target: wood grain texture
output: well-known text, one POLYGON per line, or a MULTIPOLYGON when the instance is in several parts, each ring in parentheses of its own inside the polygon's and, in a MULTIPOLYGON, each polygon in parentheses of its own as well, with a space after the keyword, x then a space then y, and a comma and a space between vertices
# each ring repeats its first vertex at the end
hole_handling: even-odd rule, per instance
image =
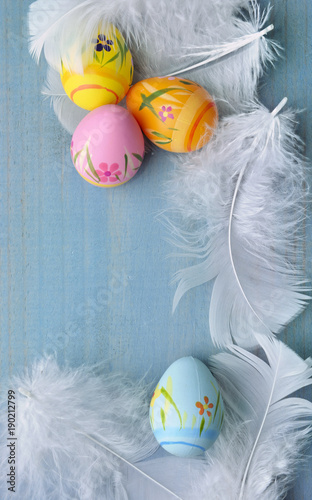
MULTIPOLYGON (((185 355, 193 355, 205 360, 213 351, 208 330, 208 305, 211 289, 210 284, 192 290, 183 298, 175 315, 170 314, 174 290, 168 282, 180 263, 166 257, 173 249, 165 240, 167 232, 155 217, 167 205, 163 193, 172 164, 170 155, 161 151, 147 156, 143 166, 133 181, 116 189, 99 189, 82 181, 73 168, 69 152, 70 136, 62 130, 48 103, 40 95, 45 76, 45 66, 43 60, 38 67, 28 54, 26 19, 29 2, 18 0, 0 0, 0 163, 0 241, 1 245, 0 264, 1 291, 0 310, 0 366, 1 386, 5 389, 8 376, 15 373, 46 352, 55 352, 60 362, 74 366, 110 359, 112 370, 121 369, 137 379, 145 374, 148 381, 156 380, 175 359, 185 355)), ((310 68, 312 63, 312 5, 310 0, 274 0, 271 17, 275 25, 274 36, 284 48, 283 56, 267 72, 261 83, 261 99, 271 110, 287 95, 291 107, 305 110, 299 116, 299 133, 307 143, 307 156, 312 157, 312 80, 310 68)), ((304 358, 312 353, 312 306, 286 329, 281 338, 304 358)), ((312 465, 311 460, 301 473, 287 500, 310 500, 312 496, 312 465)), ((312 236, 310 215, 306 227, 306 275, 311 278, 312 236)), ((302 393, 312 401, 312 391, 308 389, 302 393)))
MULTIPOLYGON (((298 115, 298 131, 306 146, 305 154, 312 159, 312 78, 310 69, 312 60, 312 3, 308 0, 273 0, 271 17, 275 27, 272 35, 281 45, 283 49, 282 57, 277 60, 273 68, 269 68, 262 81, 260 93, 262 102, 271 109, 285 96, 287 96, 289 106, 300 111, 298 115)), ((310 305, 303 314, 287 327, 280 338, 304 358, 311 356, 312 352, 312 313, 310 305)), ((310 458, 308 463, 303 467, 294 487, 287 495, 287 500, 307 500, 312 498, 312 461, 310 458)), ((305 230, 306 259, 305 264, 306 275, 311 281, 312 240, 311 215, 311 207, 307 206, 307 220, 305 230)), ((312 392, 310 388, 302 391, 302 395, 312 401, 312 392)), ((309 451, 310 456, 312 452, 312 446, 309 451)), ((269 2, 262 2, 264 6, 269 2)))

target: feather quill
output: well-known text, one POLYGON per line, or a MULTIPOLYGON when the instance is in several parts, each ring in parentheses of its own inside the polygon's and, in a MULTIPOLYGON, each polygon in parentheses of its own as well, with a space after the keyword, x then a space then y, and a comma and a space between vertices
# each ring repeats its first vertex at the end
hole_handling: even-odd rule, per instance
MULTIPOLYGON (((125 464, 121 465, 120 456, 132 463, 145 458, 154 453, 158 446, 149 426, 147 388, 142 382, 134 384, 124 376, 105 374, 103 370, 84 367, 77 369, 60 368, 54 358, 48 357, 34 364, 31 370, 23 376, 15 378, 9 389, 15 390, 17 450, 16 454, 18 477, 16 484, 16 494, 18 498, 37 500, 47 499, 54 500, 104 498, 111 500, 127 500, 125 485, 125 464)), ((0 463, 2 471, 6 470, 8 458, 8 427, 3 418, 0 424, 0 463)), ((12 497, 3 474, 0 483, 0 497, 4 500, 12 497)), ((2 415, 6 415, 7 397, 2 406, 2 415)))
MULTIPOLYGON (((276 339, 259 336, 258 340, 265 354, 262 358, 242 348, 235 346, 230 346, 228 351, 210 357, 209 365, 221 388, 226 408, 225 420, 221 433, 212 448, 208 450, 202 460, 195 459, 183 460, 173 457, 161 457, 143 462, 140 466, 145 472, 162 481, 185 500, 196 500, 200 498, 212 498, 216 500, 282 500, 295 478, 298 466, 303 461, 303 453, 311 437, 312 411, 312 403, 305 399, 291 394, 312 384, 312 362, 310 358, 305 361, 284 344, 276 339)), ((157 500, 157 493, 148 485, 148 496, 136 496, 134 489, 130 489, 130 500, 157 500)))
POLYGON ((308 299, 302 266, 302 251, 304 211, 307 193, 305 188, 306 162, 302 155, 302 144, 295 132, 295 114, 288 110, 278 115, 278 109, 271 113, 261 104, 253 103, 248 112, 230 116, 222 121, 216 134, 207 146, 193 156, 182 156, 168 186, 169 197, 177 215, 169 225, 175 244, 183 250, 185 255, 196 257, 199 262, 176 273, 174 281, 179 281, 173 304, 174 310, 185 292, 192 288, 215 279, 210 304, 210 333, 215 344, 226 345, 233 342, 246 346, 256 344, 253 332, 267 334, 277 333, 298 314, 302 311, 308 299))
POLYGON ((92 41, 100 29, 106 30, 108 23, 113 23, 123 34, 133 55, 135 72, 134 79, 137 80, 179 72, 203 85, 219 102, 219 110, 231 111, 241 108, 242 101, 253 98, 255 93, 258 79, 267 63, 274 60, 277 45, 264 36, 273 26, 267 26, 268 12, 261 13, 256 1, 239 0, 215 1, 207 0, 203 2, 199 0, 185 3, 182 10, 180 0, 165 1, 119 0, 112 2, 108 0, 66 0, 51 3, 44 0, 38 0, 30 5, 28 20, 30 39, 30 52, 38 61, 42 50, 49 65, 60 73, 62 63, 77 72, 83 73, 82 55, 84 46, 92 41), (199 67, 193 69, 194 61, 199 67))

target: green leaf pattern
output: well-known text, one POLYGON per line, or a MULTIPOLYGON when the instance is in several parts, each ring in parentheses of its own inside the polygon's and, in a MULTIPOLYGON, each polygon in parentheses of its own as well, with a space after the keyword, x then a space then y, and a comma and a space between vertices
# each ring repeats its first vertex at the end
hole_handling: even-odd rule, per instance
MULTIPOLYGON (((73 155, 73 162, 76 168, 81 175, 84 176, 86 175, 99 185, 101 184, 101 180, 97 172, 92 160, 92 155, 90 152, 89 148, 91 140, 91 136, 85 144, 83 148, 73 155)), ((124 174, 122 180, 118 174, 114 174, 119 182, 123 182, 132 177, 133 172, 136 172, 140 168, 143 158, 139 153, 129 153, 127 150, 124 156, 124 174), (135 166, 134 160, 140 162, 139 166, 135 166), (132 156, 134 159, 133 161, 132 156)))
POLYGON ((202 433, 203 432, 205 424, 205 418, 203 417, 200 424, 200 437, 202 433))
POLYGON ((160 144, 168 144, 172 142, 172 138, 169 137, 156 131, 152 131, 152 133, 154 136, 159 138, 163 140, 159 141, 156 141, 155 139, 155 143, 160 144))
MULTIPOLYGON (((188 419, 188 414, 184 411, 182 419, 181 414, 176 404, 173 399, 172 392, 167 391, 168 387, 172 387, 168 382, 171 381, 171 377, 168 376, 167 389, 161 387, 160 391, 165 401, 165 409, 160 406, 160 415, 162 424, 164 431, 166 428, 166 422, 168 410, 168 403, 175 411, 179 419, 180 425, 180 430, 186 428, 186 424, 188 419)), ((217 399, 214 410, 214 413, 209 416, 208 420, 206 420, 204 415, 200 421, 199 432, 200 437, 204 431, 207 432, 213 422, 214 423, 217 418, 218 420, 218 430, 220 431, 223 423, 224 415, 224 411, 222 408, 220 391, 216 389, 215 385, 211 382, 216 393, 217 399), (206 423, 207 427, 205 428, 206 423)), ((191 426, 192 430, 195 426, 197 421, 197 417, 193 413, 192 417, 191 426)), ((152 412, 152 417, 153 429, 154 427, 154 407, 152 412)))
POLYGON ((165 430, 166 416, 164 411, 162 407, 160 410, 162 425, 163 425, 163 429, 165 430))
MULTIPOLYGON (((107 58, 108 53, 103 50, 100 56, 95 49, 93 52, 93 57, 95 61, 103 67, 112 62, 116 60, 120 59, 119 64, 119 69, 121 69, 125 63, 127 55, 129 51, 128 47, 125 41, 122 37, 120 38, 115 34, 108 34, 108 38, 114 37, 115 43, 118 47, 118 51, 114 55, 108 59, 107 58)), ((133 73, 133 69, 131 64, 130 76, 132 79, 133 73)))

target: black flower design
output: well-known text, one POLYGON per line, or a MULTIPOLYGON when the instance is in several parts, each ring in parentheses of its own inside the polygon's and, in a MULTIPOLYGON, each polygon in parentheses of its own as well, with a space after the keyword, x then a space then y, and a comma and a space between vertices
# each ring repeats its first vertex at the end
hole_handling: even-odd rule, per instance
POLYGON ((115 43, 111 40, 106 38, 107 37, 103 34, 99 34, 96 40, 92 40, 92 43, 96 43, 95 44, 94 50, 98 52, 102 52, 104 50, 108 52, 112 51, 111 50, 111 46, 115 43))

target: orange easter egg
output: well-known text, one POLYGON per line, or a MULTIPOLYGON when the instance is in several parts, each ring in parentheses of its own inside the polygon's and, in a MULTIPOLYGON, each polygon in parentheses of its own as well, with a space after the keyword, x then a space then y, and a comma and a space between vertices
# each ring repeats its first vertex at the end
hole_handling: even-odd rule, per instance
POLYGON ((71 53, 68 61, 62 63, 61 80, 65 91, 71 100, 80 107, 87 110, 92 110, 103 105, 110 104, 117 104, 122 100, 128 91, 132 82, 133 74, 133 64, 131 54, 122 35, 115 26, 111 24, 105 29, 100 30, 91 42, 86 44, 82 56, 83 74, 73 71, 71 60, 75 61, 75 56, 77 49, 74 42, 71 49, 71 53))
POLYGON ((217 108, 211 96, 203 87, 192 81, 175 77, 156 77, 137 82, 130 90, 127 95, 127 107, 139 123, 145 135, 156 145, 165 150, 180 153, 195 151, 204 146, 210 139, 218 123, 218 113, 217 108))

